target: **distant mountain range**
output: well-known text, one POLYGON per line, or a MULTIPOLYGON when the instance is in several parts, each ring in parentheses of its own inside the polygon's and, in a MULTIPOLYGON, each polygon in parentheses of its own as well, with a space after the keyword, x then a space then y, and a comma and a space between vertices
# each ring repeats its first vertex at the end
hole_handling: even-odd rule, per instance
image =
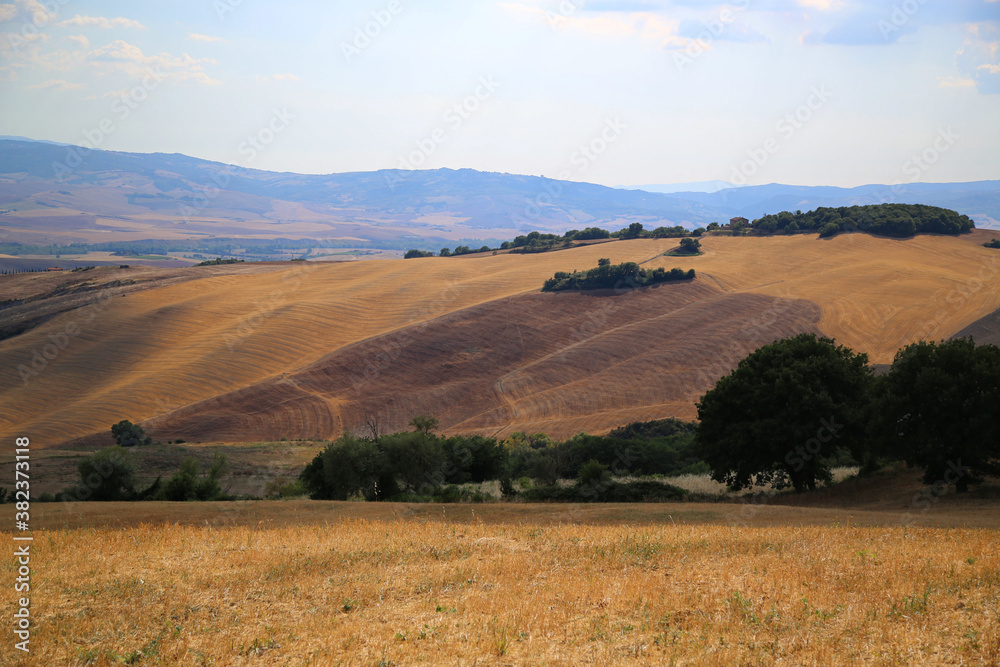
POLYGON ((84 149, 64 144, 9 138, 0 140, 0 234, 8 240, 62 242, 66 239, 122 239, 233 236, 308 238, 350 238, 374 243, 412 239, 414 245, 452 239, 502 239, 531 230, 559 232, 591 226, 617 229, 637 220, 648 227, 682 225, 691 228, 741 215, 750 219, 777 212, 884 202, 921 203, 951 208, 972 217, 980 227, 1000 227, 1000 181, 940 184, 914 183, 901 186, 869 185, 852 188, 769 185, 716 189, 722 182, 651 186, 656 192, 469 169, 387 170, 321 175, 269 172, 238 167, 176 154, 143 154, 84 149), (665 191, 687 186, 693 191, 665 191))

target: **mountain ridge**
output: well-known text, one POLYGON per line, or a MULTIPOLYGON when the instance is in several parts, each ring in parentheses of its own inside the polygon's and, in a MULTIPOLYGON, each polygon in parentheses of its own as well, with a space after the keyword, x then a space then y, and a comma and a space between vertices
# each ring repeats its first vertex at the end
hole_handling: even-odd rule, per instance
POLYGON ((914 183, 898 186, 871 184, 850 188, 773 184, 727 188, 713 192, 652 192, 534 176, 451 168, 405 171, 396 169, 319 175, 264 171, 173 153, 126 153, 44 142, 0 138, 0 230, 10 240, 30 243, 46 237, 52 242, 241 236, 309 238, 356 238, 377 248, 379 242, 413 237, 415 246, 447 239, 508 238, 529 231, 560 232, 592 226, 617 229, 637 221, 648 227, 681 225, 688 229, 737 216, 753 219, 769 213, 890 201, 941 206, 969 215, 982 227, 1000 227, 1000 180, 959 183, 914 183), (118 216, 122 223, 96 220, 118 216))

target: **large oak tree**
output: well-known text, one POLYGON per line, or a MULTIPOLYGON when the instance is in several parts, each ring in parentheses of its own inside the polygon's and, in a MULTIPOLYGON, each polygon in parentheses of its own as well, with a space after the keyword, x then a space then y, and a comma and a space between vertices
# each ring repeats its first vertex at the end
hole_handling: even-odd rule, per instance
POLYGON ((829 459, 841 447, 860 452, 864 437, 863 410, 873 374, 867 363, 867 356, 838 345, 833 340, 806 333, 766 345, 752 353, 702 397, 697 406, 700 423, 697 434, 700 455, 711 466, 713 478, 736 489, 771 484, 779 488, 789 482, 799 491, 815 488, 817 481, 825 481, 831 478, 829 459))

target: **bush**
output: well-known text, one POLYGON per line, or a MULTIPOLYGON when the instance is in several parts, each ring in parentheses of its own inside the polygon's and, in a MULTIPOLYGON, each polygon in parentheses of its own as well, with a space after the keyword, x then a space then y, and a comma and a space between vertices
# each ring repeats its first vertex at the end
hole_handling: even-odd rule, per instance
POLYGON ((412 249, 405 252, 404 259, 416 258, 431 257, 435 256, 433 252, 422 251, 417 249, 412 249))
POLYGON ((285 499, 308 495, 308 491, 303 483, 300 479, 290 480, 283 478, 275 478, 267 487, 265 491, 265 497, 269 499, 285 499))
POLYGON ((182 461, 179 471, 166 483, 161 495, 162 499, 170 501, 181 501, 198 500, 203 501, 223 499, 223 494, 219 480, 226 473, 227 467, 226 456, 216 452, 209 470, 204 476, 200 476, 200 463, 193 457, 187 457, 182 461))
POLYGON ((79 462, 77 467, 81 482, 81 486, 73 490, 77 500, 112 501, 132 500, 135 496, 135 465, 128 451, 120 446, 113 446, 101 450, 79 462))
POLYGON ((991 248, 1000 248, 1000 239, 995 238, 990 241, 983 244, 984 247, 991 248))
POLYGON ((152 444, 151 438, 145 436, 144 429, 138 425, 134 424, 127 420, 123 420, 111 427, 111 432, 116 444, 123 447, 127 447, 139 445, 148 445, 152 444))
POLYGON ((641 480, 625 483, 610 480, 605 486, 584 486, 580 485, 565 487, 554 485, 535 487, 522 493, 523 499, 530 502, 665 502, 683 500, 688 492, 678 487, 654 480, 641 480))
POLYGON ((696 254, 700 253, 701 244, 699 240, 691 237, 681 239, 677 252, 684 254, 696 254))
POLYGON ((835 223, 831 222, 824 225, 820 228, 819 235, 822 238, 832 237, 841 231, 841 226, 835 223))
POLYGON ((578 483, 582 485, 592 485, 606 483, 611 479, 610 473, 607 466, 594 459, 591 459, 580 467, 578 477, 578 483))
POLYGON ((463 449, 453 441, 447 451, 443 440, 429 432, 430 424, 421 421, 422 430, 381 436, 378 440, 359 438, 349 434, 342 436, 328 446, 301 473, 300 478, 312 499, 347 500, 358 495, 369 501, 393 499, 404 493, 429 496, 440 486, 448 481, 448 473, 473 478, 481 475, 475 471, 475 461, 464 459, 463 449), (452 468, 448 457, 458 451, 463 457, 460 465, 452 468))

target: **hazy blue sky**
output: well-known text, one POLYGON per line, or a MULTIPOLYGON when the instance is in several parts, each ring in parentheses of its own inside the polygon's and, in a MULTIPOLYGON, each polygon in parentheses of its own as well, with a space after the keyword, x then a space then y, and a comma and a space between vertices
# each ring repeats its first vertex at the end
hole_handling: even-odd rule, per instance
POLYGON ((608 1, 365 0, 348 2, 229 0, 150 2, 63 0, 17 0, 0 8, 0 132, 123 151, 176 152, 260 169, 322 173, 390 168, 467 167, 618 185, 714 180, 842 185, 920 181, 943 182, 1000 178, 1000 0, 739 0, 726 4, 688 0, 608 1))

